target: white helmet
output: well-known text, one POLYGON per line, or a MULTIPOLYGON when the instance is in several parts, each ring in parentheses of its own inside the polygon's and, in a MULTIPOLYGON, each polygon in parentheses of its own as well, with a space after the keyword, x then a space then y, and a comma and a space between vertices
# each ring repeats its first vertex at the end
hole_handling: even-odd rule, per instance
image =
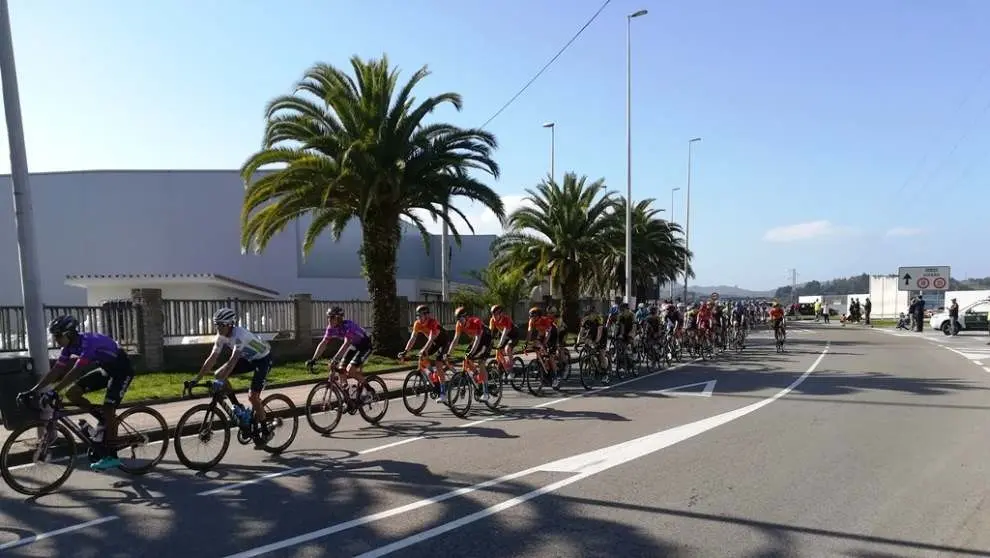
POLYGON ((237 320, 237 313, 232 309, 226 308, 222 308, 217 310, 213 317, 213 321, 215 325, 234 325, 237 320))

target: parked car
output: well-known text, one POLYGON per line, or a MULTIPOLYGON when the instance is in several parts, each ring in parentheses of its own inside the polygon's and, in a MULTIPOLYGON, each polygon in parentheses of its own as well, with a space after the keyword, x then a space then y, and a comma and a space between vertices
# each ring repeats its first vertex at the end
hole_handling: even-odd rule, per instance
MULTIPOLYGON (((990 299, 984 299, 960 308, 959 317, 959 321, 960 331, 988 331, 988 314, 990 314, 990 299)), ((951 324, 948 311, 944 310, 933 314, 930 319, 930 326, 934 329, 940 330, 946 335, 951 335, 951 324)))

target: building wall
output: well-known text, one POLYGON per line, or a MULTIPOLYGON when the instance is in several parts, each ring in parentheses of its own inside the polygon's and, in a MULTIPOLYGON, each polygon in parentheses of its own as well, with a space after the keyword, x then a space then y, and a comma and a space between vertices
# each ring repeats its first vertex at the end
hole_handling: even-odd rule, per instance
MULTIPOLYGON (((878 318, 895 318, 902 312, 906 313, 910 304, 911 292, 898 290, 898 278, 894 276, 875 275, 870 277, 870 296, 873 307, 871 316, 878 318)), ((861 302, 865 302, 865 299, 861 298, 861 302)))
MULTIPOLYGON (((176 284, 162 283, 164 284, 142 285, 142 288, 157 288, 162 290, 162 298, 177 300, 224 300, 231 298, 246 300, 260 300, 272 298, 247 293, 241 290, 216 285, 202 284, 176 284)), ((118 286, 95 286, 84 289, 86 293, 86 306, 97 306, 108 300, 130 300, 133 286, 122 285, 118 286)))
MULTIPOLYGON (((272 240, 261 255, 240 253, 240 206, 245 187, 236 171, 88 171, 84 172, 32 174, 30 183, 34 208, 42 299, 48 305, 80 305, 88 302, 85 290, 64 285, 65 275, 116 274, 216 273, 278 291, 283 296, 293 293, 311 293, 315 299, 334 300, 368 299, 367 289, 357 255, 361 237, 358 221, 351 222, 338 244, 323 236, 305 259, 301 251, 301 236, 305 223, 295 223, 272 240)), ((399 295, 416 298, 416 278, 439 276, 437 249, 428 256, 419 233, 410 227, 404 235, 399 254, 399 295)), ((21 305, 21 296, 15 226, 12 218, 0 218, 0 301, 0 305, 21 305)), ((491 237, 464 237, 464 247, 455 250, 451 279, 458 280, 457 269, 485 268, 491 237)), ((13 215, 11 196, 0 196, 0 217, 13 215)), ((10 191, 10 176, 0 176, 0 190, 10 191)))

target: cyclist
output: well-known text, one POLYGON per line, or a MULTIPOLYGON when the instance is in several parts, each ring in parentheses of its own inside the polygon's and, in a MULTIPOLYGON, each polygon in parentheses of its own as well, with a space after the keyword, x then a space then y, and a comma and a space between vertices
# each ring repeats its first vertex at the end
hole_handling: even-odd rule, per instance
POLYGON ((504 308, 500 305, 495 305, 490 308, 491 317, 489 323, 489 328, 493 334, 500 331, 500 336, 496 346, 497 350, 504 352, 505 357, 505 361, 501 363, 504 370, 508 370, 508 375, 510 380, 514 378, 514 369, 511 365, 513 353, 513 349, 519 337, 518 330, 511 317, 505 313, 504 308))
POLYGON ((428 305, 419 305, 416 309, 417 317, 412 326, 412 332, 404 350, 399 355, 399 359, 404 359, 406 355, 411 349, 418 335, 422 333, 426 338, 426 343, 420 351, 419 357, 431 357, 431 367, 438 361, 445 362, 448 355, 447 351, 449 342, 448 335, 439 322, 432 316, 428 305))
POLYGON ((652 342, 659 340, 660 333, 662 328, 662 322, 659 314, 659 310, 657 306, 654 305, 649 307, 647 317, 642 321, 645 327, 646 339, 652 342))
POLYGON ((266 422, 266 413, 261 400, 261 393, 272 366, 271 349, 268 343, 246 328, 236 325, 238 318, 237 314, 233 309, 221 308, 213 315, 213 321, 218 333, 212 349, 192 383, 197 382, 211 370, 225 347, 231 348, 231 355, 227 362, 214 372, 214 387, 218 390, 225 390, 231 402, 236 408, 240 407, 228 379, 229 375, 253 372, 249 394, 249 400, 253 408, 255 422, 259 429, 260 436, 259 443, 270 439, 272 434, 266 422))
POLYGON ((549 371, 556 384, 556 374, 558 361, 557 357, 558 341, 559 333, 554 318, 545 315, 542 309, 538 307, 532 307, 529 311, 528 334, 528 341, 531 342, 535 340, 538 345, 542 345, 548 355, 549 371))
POLYGON ((635 317, 637 324, 642 324, 646 319, 649 315, 649 310, 646 305, 646 304, 641 302, 637 305, 637 309, 635 313, 635 317))
POLYGON ((712 320, 712 310, 709 301, 704 301, 698 309, 698 320, 699 332, 703 338, 709 338, 711 334, 712 320))
MULTIPOLYGON (((474 362, 482 361, 490 356, 493 341, 490 329, 486 326, 481 318, 468 314, 467 309, 463 307, 457 307, 454 313, 456 321, 455 331, 447 353, 452 353, 463 332, 474 340, 465 354, 465 359, 474 362)), ((484 366, 476 367, 482 377, 483 395, 483 402, 488 400, 488 380, 487 371, 484 366)))
POLYGON ((594 306, 587 306, 584 317, 581 323, 581 327, 576 345, 582 342, 597 349, 600 368, 603 370, 606 368, 605 351, 605 347, 607 339, 605 335, 605 325, 602 317, 596 310, 594 306))
POLYGON ((778 329, 785 338, 786 336, 786 331, 784 321, 784 310, 777 301, 774 301, 769 311, 769 317, 772 323, 772 327, 776 336, 778 329))
POLYGON ((353 321, 344 319, 344 309, 335 306, 329 309, 326 313, 328 324, 323 338, 314 351, 313 358, 307 362, 307 366, 313 366, 317 360, 321 357, 332 339, 341 339, 342 343, 332 360, 334 364, 346 363, 344 371, 345 375, 354 379, 359 383, 350 387, 352 399, 357 397, 357 385, 365 385, 365 378, 362 370, 363 366, 372 353, 372 343, 371 336, 359 325, 353 321))
POLYGON ((27 392, 18 395, 18 399, 22 400, 42 391, 58 392, 75 383, 66 393, 67 399, 94 417, 98 424, 92 440, 101 445, 101 459, 91 465, 91 469, 99 471, 119 467, 121 462, 110 444, 116 434, 116 412, 135 374, 127 353, 111 337, 91 332, 80 333, 78 319, 64 314, 51 321, 48 330, 62 351, 49 373, 27 392), (103 405, 98 407, 90 403, 82 394, 106 388, 103 405), (74 355, 75 362, 70 364, 74 355))
POLYGON ((615 317, 614 322, 616 325, 615 335, 616 343, 616 353, 617 367, 619 366, 618 362, 626 361, 626 366, 622 366, 629 372, 633 372, 632 368, 627 361, 629 361, 627 350, 631 343, 635 332, 636 326, 635 315, 630 311, 628 303, 622 302, 619 306, 619 312, 615 317))

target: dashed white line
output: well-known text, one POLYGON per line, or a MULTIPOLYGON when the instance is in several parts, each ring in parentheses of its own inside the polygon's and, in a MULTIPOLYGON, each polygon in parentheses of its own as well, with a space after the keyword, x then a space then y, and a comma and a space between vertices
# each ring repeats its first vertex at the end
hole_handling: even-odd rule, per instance
POLYGON ((119 519, 119 516, 107 516, 68 527, 43 533, 25 538, 18 539, 7 543, 0 544, 0 551, 21 547, 61 535, 81 530, 93 526, 105 523, 119 519))

